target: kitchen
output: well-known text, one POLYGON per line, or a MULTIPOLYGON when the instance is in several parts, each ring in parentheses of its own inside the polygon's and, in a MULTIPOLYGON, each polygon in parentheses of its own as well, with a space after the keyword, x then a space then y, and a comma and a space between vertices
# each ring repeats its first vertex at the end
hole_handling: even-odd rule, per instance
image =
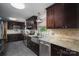
POLYGON ((0 55, 5 56, 79 56, 79 36, 78 38, 79 34, 79 23, 78 25, 79 19, 79 15, 78 17, 79 11, 78 12, 79 8, 79 4, 77 3, 21 3, 23 4, 19 3, 20 4, 14 3, 0 3, 0 17, 1 15, 0 20, 0 55))

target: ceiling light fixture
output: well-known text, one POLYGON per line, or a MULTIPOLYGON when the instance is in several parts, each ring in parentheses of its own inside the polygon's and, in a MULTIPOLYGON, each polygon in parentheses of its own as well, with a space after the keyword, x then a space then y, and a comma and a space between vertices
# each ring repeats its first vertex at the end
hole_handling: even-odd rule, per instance
POLYGON ((17 18, 10 17, 7 19, 15 21, 16 19, 17 18))
POLYGON ((25 7, 24 3, 11 3, 11 7, 12 6, 17 9, 24 9, 25 7))

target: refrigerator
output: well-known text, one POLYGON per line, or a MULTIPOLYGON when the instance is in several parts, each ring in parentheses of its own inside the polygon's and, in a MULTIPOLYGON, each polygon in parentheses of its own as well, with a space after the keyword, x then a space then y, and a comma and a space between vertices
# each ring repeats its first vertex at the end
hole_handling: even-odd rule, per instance
POLYGON ((1 56, 4 49, 4 37, 3 39, 4 31, 4 25, 2 20, 0 20, 0 54, 1 56))

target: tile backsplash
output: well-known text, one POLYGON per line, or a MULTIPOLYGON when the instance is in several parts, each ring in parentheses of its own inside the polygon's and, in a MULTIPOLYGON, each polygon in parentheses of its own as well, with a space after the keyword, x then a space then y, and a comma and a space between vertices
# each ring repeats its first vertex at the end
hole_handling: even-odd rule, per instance
POLYGON ((77 37, 79 40, 78 36, 79 38, 79 29, 48 29, 48 31, 52 31, 52 33, 54 33, 58 35, 64 36, 77 37))

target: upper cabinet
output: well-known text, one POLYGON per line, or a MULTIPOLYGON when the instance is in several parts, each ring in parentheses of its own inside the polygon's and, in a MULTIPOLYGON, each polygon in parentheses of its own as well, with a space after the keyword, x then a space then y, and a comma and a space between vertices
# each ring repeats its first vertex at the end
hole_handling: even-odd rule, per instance
POLYGON ((77 11, 78 13, 77 9, 78 7, 79 9, 78 4, 72 3, 74 4, 64 4, 65 9, 64 7, 65 11, 65 26, 68 28, 78 28, 77 25, 77 20, 79 20, 79 18, 77 18, 77 13, 78 15, 77 11))
POLYGON ((33 16, 27 19, 26 20, 26 28, 29 29, 37 29, 37 24, 36 19, 37 21, 37 16, 33 16))
POLYGON ((24 29, 25 27, 25 23, 24 22, 20 22, 12 21, 7 21, 8 27, 8 29, 24 29))
MULTIPOLYGON (((55 28, 63 28, 64 22, 64 8, 63 4, 56 4, 58 5, 54 6, 54 16, 55 28)), ((53 10, 53 7, 52 8, 53 10)))
POLYGON ((54 21, 53 18, 54 20, 52 8, 50 6, 47 10, 47 28, 54 28, 54 21))
POLYGON ((47 26, 48 29, 59 28, 78 28, 79 27, 78 24, 78 18, 79 20, 78 14, 79 14, 77 10, 78 10, 78 4, 74 3, 57 3, 53 5, 47 8, 46 7, 47 15, 47 22, 46 20, 47 24, 46 22, 47 26))

